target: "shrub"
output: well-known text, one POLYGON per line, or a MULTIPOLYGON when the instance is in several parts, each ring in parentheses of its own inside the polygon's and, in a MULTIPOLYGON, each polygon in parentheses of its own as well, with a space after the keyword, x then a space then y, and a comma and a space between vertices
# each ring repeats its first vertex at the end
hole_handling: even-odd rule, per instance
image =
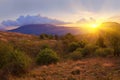
POLYGON ((70 33, 65 34, 63 37, 62 35, 62 40, 67 40, 69 42, 77 41, 76 40, 75 36, 70 33))
POLYGON ((8 44, 2 43, 0 43, 0 60, 1 58, 0 63, 0 67, 3 71, 4 72, 7 74, 8 73, 10 73, 14 75, 18 75, 24 73, 28 70, 28 68, 30 65, 30 61, 31 61, 29 57, 22 52, 17 50, 14 50, 12 46, 8 44))
POLYGON ((90 55, 94 53, 98 47, 98 46, 90 44, 88 45, 87 45, 83 48, 82 53, 84 57, 88 55, 90 55))
POLYGON ((51 47, 47 44, 43 44, 40 46, 41 50, 48 48, 49 48, 51 47))
POLYGON ((43 49, 37 56, 37 61, 36 59, 37 64, 42 65, 47 65, 53 63, 55 63, 59 61, 59 57, 58 56, 53 50, 46 48, 47 49, 43 49))
POLYGON ((54 35, 48 34, 42 33, 44 34, 40 34, 39 38, 40 36, 40 39, 54 39, 55 38, 54 35))
POLYGON ((71 52, 75 51, 79 46, 80 45, 76 42, 71 42, 73 43, 70 43, 68 47, 68 51, 71 52))
POLYGON ((13 51, 13 47, 11 45, 4 43, 0 42, 0 68, 2 68, 7 64, 9 60, 9 56, 13 51))
MULTIPOLYGON (((106 36, 105 36, 108 41, 110 45, 114 50, 114 56, 120 56, 120 31, 119 33, 120 28, 116 22, 113 28, 113 24, 111 27, 109 25, 109 29, 113 30, 111 32, 110 30, 108 31, 103 33, 106 33, 106 36)), ((102 33, 102 35, 103 35, 103 34, 102 33)))
POLYGON ((31 60, 29 56, 25 55, 25 53, 17 50, 14 51, 14 52, 9 55, 10 59, 10 61, 7 66, 9 70, 9 66, 10 67, 10 71, 8 71, 15 75, 20 75, 18 74, 26 73, 31 64, 31 60))
POLYGON ((80 48, 76 49, 75 51, 70 54, 70 58, 74 60, 77 60, 82 59, 83 55, 81 52, 83 50, 80 48))
POLYGON ((109 48, 100 48, 96 50, 94 54, 95 54, 95 56, 107 57, 109 55, 113 54, 114 50, 113 52, 113 49, 109 48))
POLYGON ((42 34, 40 34, 40 39, 47 39, 48 37, 48 35, 44 33, 42 34))
POLYGON ((87 44, 85 40, 82 40, 78 43, 80 48, 84 48, 86 45, 87 44))
POLYGON ((100 35, 96 43, 99 47, 104 48, 106 47, 104 38, 101 36, 100 35))

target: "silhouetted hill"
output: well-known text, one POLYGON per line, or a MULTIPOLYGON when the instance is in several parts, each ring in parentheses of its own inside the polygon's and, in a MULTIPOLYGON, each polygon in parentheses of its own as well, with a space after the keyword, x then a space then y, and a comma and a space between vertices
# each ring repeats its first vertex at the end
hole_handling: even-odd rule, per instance
POLYGON ((11 32, 16 32, 28 34, 33 34, 38 35, 42 33, 51 34, 55 34, 62 35, 68 33, 76 34, 80 34, 81 33, 81 29, 77 27, 71 27, 57 26, 49 24, 31 24, 29 25, 25 25, 18 28, 17 29, 9 30, 11 32))
POLYGON ((116 22, 106 22, 102 24, 101 25, 101 30, 105 32, 116 32, 120 31, 120 24, 116 22))
POLYGON ((116 22, 106 22, 101 25, 101 26, 105 27, 114 28, 120 28, 120 24, 116 22))

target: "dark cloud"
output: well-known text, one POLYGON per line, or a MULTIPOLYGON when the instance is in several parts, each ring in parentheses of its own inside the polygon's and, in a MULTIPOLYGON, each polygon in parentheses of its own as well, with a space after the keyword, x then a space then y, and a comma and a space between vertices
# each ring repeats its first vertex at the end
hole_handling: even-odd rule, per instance
POLYGON ((21 16, 14 21, 12 20, 7 20, 2 22, 2 25, 7 26, 20 26, 30 24, 65 24, 65 22, 54 19, 49 18, 47 17, 43 17, 39 15, 33 16, 28 15, 26 16, 21 16))

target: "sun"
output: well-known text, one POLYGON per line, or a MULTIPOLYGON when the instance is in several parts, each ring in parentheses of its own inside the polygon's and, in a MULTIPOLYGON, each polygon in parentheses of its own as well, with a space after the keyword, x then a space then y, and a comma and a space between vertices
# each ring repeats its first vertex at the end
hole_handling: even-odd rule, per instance
POLYGON ((100 25, 102 24, 98 23, 88 23, 90 24, 86 24, 86 28, 85 29, 89 32, 93 33, 97 33, 100 29, 100 25))
POLYGON ((99 27, 99 24, 91 24, 90 28, 91 26, 91 28, 95 28, 99 27))
POLYGON ((98 29, 99 29, 101 24, 99 23, 92 23, 88 25, 89 28, 97 30, 98 29))

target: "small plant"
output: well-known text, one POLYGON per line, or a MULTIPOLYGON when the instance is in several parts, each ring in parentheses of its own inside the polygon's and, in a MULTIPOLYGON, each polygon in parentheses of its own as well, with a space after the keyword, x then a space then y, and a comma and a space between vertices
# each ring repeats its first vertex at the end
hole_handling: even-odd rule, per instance
POLYGON ((41 46, 41 50, 48 48, 49 48, 51 47, 47 44, 42 44, 41 46))
POLYGON ((39 38, 40 36, 40 39, 47 39, 48 38, 48 34, 42 33, 44 34, 40 34, 39 38))
POLYGON ((80 48, 84 48, 86 45, 86 41, 84 40, 82 40, 78 43, 80 48))
POLYGON ((80 45, 76 42, 73 42, 69 44, 68 51, 71 52, 75 51, 79 46, 80 45))
POLYGON ((74 60, 77 60, 82 59, 83 55, 81 52, 83 50, 80 48, 76 49, 75 51, 70 54, 70 58, 74 60))
POLYGON ((9 60, 9 56, 13 51, 13 47, 10 45, 6 43, 0 42, 0 68, 2 68, 7 64, 9 60))
POLYGON ((94 54, 95 54, 95 56, 107 57, 109 55, 113 54, 114 50, 113 52, 113 49, 109 48, 100 48, 96 50, 94 54))
POLYGON ((27 71, 30 66, 31 59, 23 52, 16 50, 13 49, 13 46, 9 45, 10 44, 0 43, 0 60, 1 58, 0 63, 0 67, 4 73, 5 71, 6 74, 10 73, 14 75, 19 75, 24 73, 27 72, 27 71))
POLYGON ((98 47, 98 46, 91 44, 87 45, 86 45, 83 49, 81 53, 82 53, 84 57, 85 57, 94 53, 98 47))
POLYGON ((42 33, 44 34, 40 34, 39 38, 40 36, 40 39, 54 39, 55 38, 54 35, 48 34, 42 33))
POLYGON ((37 64, 42 65, 47 65, 53 63, 55 63, 59 61, 59 58, 57 54, 52 50, 48 48, 46 48, 42 50, 37 56, 37 61, 36 59, 37 64))
POLYGON ((96 43, 99 47, 104 48, 106 47, 104 39, 102 36, 99 36, 99 37, 96 43))
POLYGON ((22 74, 27 72, 28 68, 30 68, 31 62, 31 60, 29 56, 28 56, 23 52, 16 50, 14 52, 9 55, 10 59, 10 61, 7 65, 9 69, 9 66, 11 68, 10 71, 12 74, 17 75, 22 74))

